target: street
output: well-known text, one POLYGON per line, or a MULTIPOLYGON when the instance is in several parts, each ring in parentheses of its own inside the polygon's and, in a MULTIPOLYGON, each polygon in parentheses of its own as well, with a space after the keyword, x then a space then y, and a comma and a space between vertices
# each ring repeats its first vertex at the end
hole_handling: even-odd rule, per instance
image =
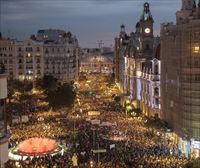
MULTIPOLYGON (((120 95, 118 88, 109 76, 103 76, 99 74, 87 75, 87 78, 75 83, 77 95, 73 107, 69 109, 64 108, 57 111, 41 112, 32 114, 32 118, 29 123, 22 124, 11 128, 12 133, 11 140, 17 143, 25 139, 33 137, 45 137, 54 139, 62 145, 64 149, 64 154, 61 156, 46 156, 43 158, 26 161, 19 161, 22 166, 28 165, 42 165, 45 167, 56 165, 58 167, 71 167, 78 165, 80 167, 115 167, 124 168, 128 167, 149 168, 167 167, 172 168, 180 167, 186 163, 186 158, 181 156, 177 148, 168 141, 165 140, 161 133, 154 129, 145 126, 145 121, 141 116, 137 117, 132 117, 126 116, 124 110, 114 98, 116 95, 120 95), (55 162, 51 163, 48 162, 49 159, 55 159, 55 162)), ((9 160, 8 165, 14 164, 16 162, 9 160)), ((12 141, 10 143, 12 146, 12 141)))

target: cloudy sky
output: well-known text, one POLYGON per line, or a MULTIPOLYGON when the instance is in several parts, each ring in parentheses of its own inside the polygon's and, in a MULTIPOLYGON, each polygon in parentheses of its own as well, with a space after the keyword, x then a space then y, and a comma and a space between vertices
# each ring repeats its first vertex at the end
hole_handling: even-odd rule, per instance
MULTIPOLYGON (((30 34, 36 34, 38 29, 52 28, 63 29, 67 31, 69 30, 77 36, 81 47, 97 47, 97 40, 102 40, 106 46, 113 44, 114 38, 119 34, 120 26, 121 24, 125 24, 128 33, 135 30, 135 25, 141 14, 143 9, 143 5, 147 0, 0 0, 0 30, 3 36, 15 37, 19 39, 28 38, 30 34)), ((181 6, 181 0, 149 0, 151 11, 155 21, 154 28, 155 35, 159 34, 160 23, 168 21, 175 21, 175 13, 181 6)))

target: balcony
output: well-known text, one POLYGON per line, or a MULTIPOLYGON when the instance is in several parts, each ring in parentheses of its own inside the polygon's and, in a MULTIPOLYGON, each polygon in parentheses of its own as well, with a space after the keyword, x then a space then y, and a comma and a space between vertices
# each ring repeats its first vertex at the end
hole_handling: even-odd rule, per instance
POLYGON ((34 62, 32 61, 26 61, 27 64, 32 64, 34 62))

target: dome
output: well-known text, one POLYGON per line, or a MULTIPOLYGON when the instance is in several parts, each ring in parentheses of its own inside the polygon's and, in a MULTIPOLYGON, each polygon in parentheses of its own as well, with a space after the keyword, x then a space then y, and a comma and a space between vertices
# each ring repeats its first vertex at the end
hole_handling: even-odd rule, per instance
POLYGON ((121 28, 125 28, 125 25, 123 24, 122 23, 121 28))

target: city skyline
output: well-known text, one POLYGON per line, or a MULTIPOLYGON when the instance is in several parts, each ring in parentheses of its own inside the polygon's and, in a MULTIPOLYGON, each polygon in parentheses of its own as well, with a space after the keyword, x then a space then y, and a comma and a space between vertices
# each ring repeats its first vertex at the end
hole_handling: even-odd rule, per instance
MULTIPOLYGON (((32 34, 36 34, 37 30, 50 28, 53 29, 62 29, 76 34, 81 47, 98 47, 97 40, 102 40, 105 46, 113 45, 114 39, 120 30, 120 25, 125 24, 127 32, 135 31, 135 25, 139 18, 142 12, 143 3, 147 0, 124 0, 126 1, 118 0, 114 0, 110 1, 106 0, 79 0, 73 1, 69 0, 65 1, 61 0, 57 1, 47 0, 43 1, 21 0, 8 0, 10 1, 0 0, 1 6, 0 21, 1 19, 0 31, 4 37, 8 37, 22 39, 26 39, 32 34)), ((169 0, 164 2, 157 0, 149 0, 151 11, 154 18, 154 35, 159 35, 160 28, 160 24, 166 21, 175 21, 175 12, 180 9, 181 3, 179 0, 169 0)))

